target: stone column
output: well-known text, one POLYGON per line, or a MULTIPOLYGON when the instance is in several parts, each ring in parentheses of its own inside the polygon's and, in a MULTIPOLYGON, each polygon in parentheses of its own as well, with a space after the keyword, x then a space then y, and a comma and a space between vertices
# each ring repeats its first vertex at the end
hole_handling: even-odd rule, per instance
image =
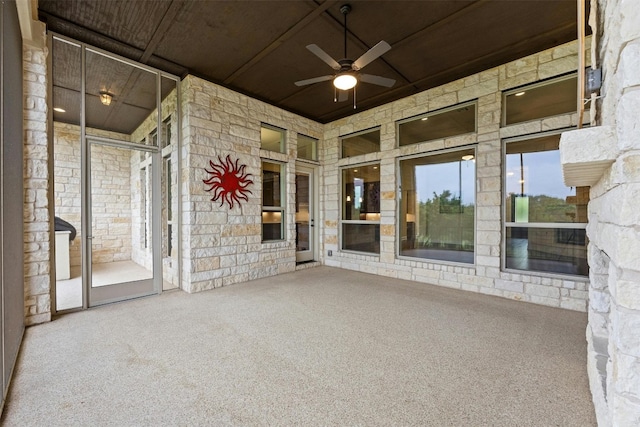
POLYGON ((47 128, 47 64, 48 50, 46 46, 41 47, 25 44, 23 50, 24 85, 24 238, 25 290, 25 324, 30 325, 50 321, 51 317, 50 297, 51 283, 50 266, 52 252, 50 210, 51 202, 50 198, 49 151, 47 128))

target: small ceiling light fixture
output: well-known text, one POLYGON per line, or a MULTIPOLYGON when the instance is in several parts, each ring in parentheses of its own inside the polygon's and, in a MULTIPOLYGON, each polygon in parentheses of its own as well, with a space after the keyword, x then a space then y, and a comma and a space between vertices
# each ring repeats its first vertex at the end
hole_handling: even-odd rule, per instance
POLYGON ((343 90, 347 90, 351 89, 355 87, 357 83, 356 77, 353 74, 345 73, 344 74, 340 74, 335 77, 333 81, 334 86, 338 89, 343 90))
POLYGON ((424 117, 419 120, 423 121, 427 121, 428 119, 428 117, 424 117))
POLYGON ((462 160, 467 161, 473 160, 474 159, 474 155, 468 154, 463 156, 462 155, 462 160))
POLYGON ((113 97, 113 95, 105 91, 101 91, 99 94, 100 96, 100 100, 103 105, 108 106, 110 105, 113 97))
POLYGON ((66 112, 66 110, 62 108, 58 107, 54 107, 53 110, 57 112, 64 113, 66 112))
POLYGON ((515 93, 515 96, 518 97, 522 96, 527 92, 523 91, 521 92, 515 93))

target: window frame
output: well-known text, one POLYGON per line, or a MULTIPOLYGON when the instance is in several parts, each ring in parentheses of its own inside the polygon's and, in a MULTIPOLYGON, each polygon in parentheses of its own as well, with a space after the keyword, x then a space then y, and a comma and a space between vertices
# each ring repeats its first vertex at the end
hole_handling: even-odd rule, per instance
MULTIPOLYGON (((574 78, 577 78, 577 70, 553 77, 547 79, 526 84, 502 91, 501 102, 501 117, 500 126, 501 128, 520 125, 526 123, 542 120, 552 117, 560 116, 577 113, 578 110, 561 113, 531 119, 508 124, 506 123, 507 115, 507 97, 517 93, 542 87, 574 78)), ((575 95, 573 99, 575 102, 575 95)))
POLYGON ((287 240, 286 231, 286 207, 287 203, 286 196, 286 182, 287 165, 286 163, 270 159, 261 158, 261 238, 261 243, 270 243, 286 241, 287 240), (268 163, 280 166, 280 174, 281 178, 279 183, 280 197, 281 202, 279 207, 271 206, 264 206, 264 163, 268 163), (264 212, 280 212, 281 216, 280 227, 280 239, 265 239, 264 232, 264 212))
POLYGON ((404 160, 408 160, 462 151, 474 150, 474 158, 468 161, 476 161, 478 154, 478 143, 473 144, 455 147, 445 149, 419 153, 396 158, 396 181, 398 184, 397 205, 396 212, 398 220, 396 222, 395 232, 396 254, 396 259, 407 261, 459 266, 469 268, 473 268, 477 265, 478 245, 478 165, 475 166, 474 175, 474 208, 473 231, 474 235, 473 244, 473 262, 469 263, 460 261, 453 261, 428 258, 413 257, 401 254, 401 223, 400 219, 402 206, 400 202, 402 197, 402 172, 400 162, 404 160))
MULTIPOLYGON (((508 273, 519 274, 526 274, 538 276, 555 278, 564 277, 574 280, 578 279, 580 280, 590 277, 587 275, 562 273, 529 269, 524 270, 507 267, 507 227, 516 228, 547 229, 553 230, 562 229, 582 229, 586 231, 588 223, 567 222, 563 223, 559 222, 526 222, 528 223, 507 221, 507 169, 507 144, 515 142, 519 142, 536 139, 548 136, 560 135, 568 130, 576 129, 576 127, 570 128, 558 129, 535 133, 505 138, 501 139, 502 160, 501 175, 502 179, 501 222, 501 271, 508 273)), ((557 167, 562 168, 561 163, 557 167)))
POLYGON ((287 130, 274 125, 272 125, 262 122, 260 126, 260 149, 269 152, 277 153, 286 154, 286 148, 287 130), (263 146, 262 133, 262 128, 272 131, 277 132, 281 134, 280 143, 280 151, 272 150, 268 149, 263 146))
POLYGON ((417 144, 449 138, 453 138, 465 135, 474 134, 478 132, 478 102, 476 98, 472 100, 468 101, 430 111, 396 121, 396 147, 399 148, 418 145, 417 144), (473 131, 436 138, 428 139, 412 143, 402 145, 400 139, 400 126, 407 123, 425 119, 460 109, 469 106, 474 106, 475 113, 474 116, 474 129, 473 131))
POLYGON ((318 163, 319 153, 318 147, 319 145, 319 139, 301 133, 297 133, 296 149, 296 159, 302 161, 318 163), (313 141, 313 154, 311 158, 300 157, 299 152, 299 145, 301 137, 313 141))
MULTIPOLYGON (((343 224, 355 224, 376 225, 378 228, 378 236, 381 228, 381 212, 378 213, 378 220, 345 220, 344 217, 345 213, 342 201, 346 198, 344 191, 345 184, 343 181, 343 171, 347 169, 352 169, 369 166, 377 166, 379 175, 381 171, 381 162, 377 160, 370 162, 346 165, 338 167, 339 177, 339 219, 338 223, 339 247, 340 252, 379 257, 380 255, 380 247, 378 252, 357 251, 352 249, 343 249, 343 224)), ((379 189, 381 200, 381 189, 379 189)))
POLYGON ((339 136, 339 159, 344 159, 355 158, 361 156, 369 155, 373 153, 377 153, 381 152, 381 126, 380 125, 369 128, 343 135, 339 136), (378 141, 378 148, 377 150, 353 156, 344 156, 344 140, 366 134, 375 132, 376 131, 380 132, 380 137, 378 141))

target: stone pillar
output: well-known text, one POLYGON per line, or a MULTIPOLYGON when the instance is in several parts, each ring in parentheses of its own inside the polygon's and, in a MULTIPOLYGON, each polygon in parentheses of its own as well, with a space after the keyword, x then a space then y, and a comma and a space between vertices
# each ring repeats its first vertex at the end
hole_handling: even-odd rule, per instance
POLYGON ((25 305, 25 324, 30 325, 50 321, 51 317, 50 295, 51 285, 50 265, 52 251, 50 209, 51 203, 50 198, 49 153, 47 129, 47 63, 48 48, 25 44, 23 50, 24 83, 24 225, 25 305))
POLYGON ((566 184, 575 185, 581 180, 589 178, 590 192, 588 236, 590 240, 589 249, 590 280, 589 289, 589 322, 586 330, 588 345, 588 372, 594 405, 599 426, 640 426, 640 256, 640 242, 638 201, 640 196, 640 9, 636 0, 592 0, 591 22, 604 30, 600 33, 595 28, 597 52, 596 62, 603 70, 603 85, 597 105, 597 126, 567 133, 560 145, 566 184))

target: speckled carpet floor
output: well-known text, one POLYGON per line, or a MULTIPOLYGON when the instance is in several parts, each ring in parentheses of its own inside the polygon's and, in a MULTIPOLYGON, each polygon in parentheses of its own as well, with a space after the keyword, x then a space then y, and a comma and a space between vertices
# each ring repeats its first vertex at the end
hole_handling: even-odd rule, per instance
POLYGON ((585 314, 327 267, 320 267, 195 294, 178 291, 65 315, 50 323, 28 328, 2 418, 3 426, 107 426, 297 425, 535 426, 585 426, 596 425, 586 375, 585 314))

